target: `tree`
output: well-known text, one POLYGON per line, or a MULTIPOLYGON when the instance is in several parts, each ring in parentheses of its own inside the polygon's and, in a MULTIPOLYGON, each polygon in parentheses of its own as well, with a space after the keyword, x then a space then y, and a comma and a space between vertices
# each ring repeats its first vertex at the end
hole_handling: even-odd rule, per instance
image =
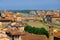
POLYGON ((49 37, 49 35, 48 31, 44 28, 38 28, 27 25, 26 25, 24 29, 26 31, 30 33, 32 33, 42 35, 47 35, 45 36, 49 37))

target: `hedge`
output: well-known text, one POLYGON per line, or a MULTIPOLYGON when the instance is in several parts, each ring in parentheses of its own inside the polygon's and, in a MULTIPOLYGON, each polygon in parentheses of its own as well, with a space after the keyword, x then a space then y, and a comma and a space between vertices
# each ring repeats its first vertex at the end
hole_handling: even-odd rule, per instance
POLYGON ((47 35, 45 36, 49 37, 49 35, 48 31, 44 28, 39 28, 33 27, 29 25, 25 25, 25 26, 24 30, 30 33, 32 33, 42 35, 47 35))

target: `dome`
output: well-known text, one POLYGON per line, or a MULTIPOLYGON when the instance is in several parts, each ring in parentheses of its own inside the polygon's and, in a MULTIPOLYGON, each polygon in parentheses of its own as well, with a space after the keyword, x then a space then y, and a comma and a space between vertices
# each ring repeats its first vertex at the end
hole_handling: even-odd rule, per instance
POLYGON ((22 16, 19 12, 18 14, 17 12, 16 17, 21 17, 22 16))

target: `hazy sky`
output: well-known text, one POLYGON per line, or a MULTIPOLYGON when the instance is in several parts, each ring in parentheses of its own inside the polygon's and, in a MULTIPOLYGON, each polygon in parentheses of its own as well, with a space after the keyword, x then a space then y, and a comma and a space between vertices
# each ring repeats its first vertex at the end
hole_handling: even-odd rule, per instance
POLYGON ((33 9, 38 10, 49 10, 54 9, 52 10, 60 9, 60 0, 0 0, 0 10, 6 9, 11 10, 28 10, 26 9, 35 10, 33 9))

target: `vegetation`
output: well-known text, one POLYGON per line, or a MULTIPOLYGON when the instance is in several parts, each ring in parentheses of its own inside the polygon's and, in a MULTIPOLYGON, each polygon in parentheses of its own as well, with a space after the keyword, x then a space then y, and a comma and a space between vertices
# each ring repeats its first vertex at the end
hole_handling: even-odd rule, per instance
POLYGON ((39 22, 46 23, 47 25, 47 22, 42 20, 39 20, 39 22))
POLYGON ((40 22, 44 25, 49 26, 49 25, 46 21, 40 20, 38 21, 40 22))
POLYGON ((9 10, 15 13, 19 12, 22 13, 28 13, 32 10, 9 10))
POLYGON ((39 22, 43 22, 43 20, 39 20, 39 22))
POLYGON ((56 25, 54 25, 54 28, 60 29, 60 26, 56 25))
POLYGON ((26 24, 24 30, 30 33, 32 33, 42 35, 47 35, 45 36, 49 37, 49 35, 48 31, 44 28, 38 28, 27 25, 26 24))

